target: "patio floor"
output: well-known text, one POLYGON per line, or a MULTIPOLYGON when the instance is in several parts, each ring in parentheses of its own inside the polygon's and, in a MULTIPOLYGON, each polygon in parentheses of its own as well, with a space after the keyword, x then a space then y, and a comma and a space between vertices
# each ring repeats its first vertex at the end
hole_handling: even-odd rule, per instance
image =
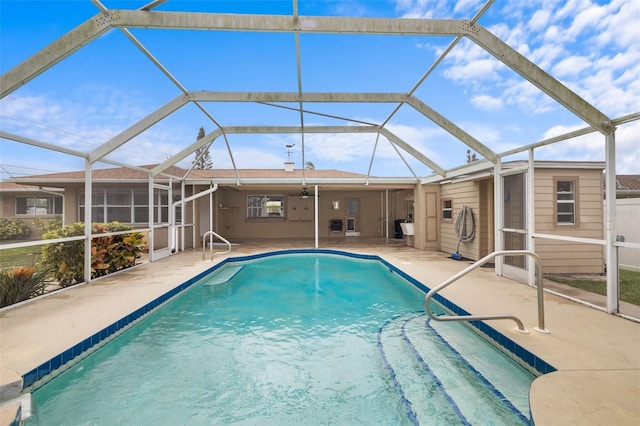
MULTIPOLYGON (((537 324, 536 290, 526 285, 495 276, 492 269, 479 268, 441 292, 444 296, 473 314, 516 314, 532 332, 526 335, 515 332, 511 321, 489 321, 493 327, 559 370, 535 379, 531 389, 530 402, 534 421, 538 425, 640 425, 640 324, 549 294, 545 295, 546 328, 550 330, 550 335, 532 331, 537 324)), ((313 240, 266 241, 237 242, 230 254, 203 261, 201 250, 189 251, 85 284, 54 293, 49 296, 0 313, 0 384, 6 384, 74 345, 226 257, 241 256, 272 250, 313 247, 313 240)), ((447 253, 422 251, 407 247, 403 240, 333 238, 321 240, 320 247, 377 255, 432 288, 472 263, 449 259, 447 253)), ((10 423, 11 406, 2 410, 2 425, 10 423)))

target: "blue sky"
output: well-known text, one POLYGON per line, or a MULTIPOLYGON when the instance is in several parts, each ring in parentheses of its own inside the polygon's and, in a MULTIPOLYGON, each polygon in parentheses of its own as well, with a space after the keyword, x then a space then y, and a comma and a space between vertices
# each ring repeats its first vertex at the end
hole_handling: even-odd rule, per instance
MULTIPOLYGON (((181 91, 169 81, 117 28, 100 37, 0 101, 0 130, 80 151, 90 151, 179 95, 181 91)), ((497 0, 478 22, 613 119, 640 110, 640 0, 497 0)), ((461 42, 415 92, 416 96, 497 153, 585 127, 585 123, 467 39, 461 42)), ((132 33, 189 91, 297 91, 294 35, 290 34, 132 29, 132 33)), ((302 90, 312 92, 408 92, 453 39, 449 37, 301 34, 302 90)), ((99 12, 89 0, 56 1, 0 0, 0 73, 4 73, 99 12)), ((449 19, 470 19, 485 1, 407 0, 317 1, 299 0, 299 15, 449 19)), ((135 165, 159 163, 194 142, 201 126, 209 133, 217 126, 193 104, 189 104, 109 155, 112 160, 135 165)), ((388 128, 445 169, 465 163, 467 147, 408 106, 403 106, 389 121, 388 128)), ((304 136, 305 158, 319 169, 337 169, 367 174, 376 140, 375 134, 308 134, 304 136)), ((286 156, 285 144, 294 144, 292 159, 301 167, 301 135, 229 135, 229 144, 238 168, 281 168, 286 156)), ((0 139, 0 178, 83 169, 82 159, 0 139)), ((300 125, 300 113, 283 108, 248 103, 203 103, 204 108, 223 126, 252 125, 300 125)), ((155 11, 193 11, 229 13, 292 14, 292 1, 200 1, 170 0, 155 11)), ((594 133, 537 150, 536 159, 604 161, 604 135, 594 133)), ((384 122, 396 107, 392 104, 305 104, 306 110, 372 123, 384 122)), ((617 133, 617 173, 640 173, 640 121, 619 126, 617 133)), ((411 176, 411 172, 385 137, 379 139, 370 174, 377 176, 411 176)), ((224 140, 219 138, 210 149, 215 168, 232 167, 224 140)), ((305 113, 305 125, 333 125, 354 124, 343 119, 305 113)), ((102 1, 108 9, 136 9, 148 0, 102 1)), ((400 151, 418 176, 430 175, 432 170, 400 151)), ((178 164, 188 167, 192 156, 178 164)))

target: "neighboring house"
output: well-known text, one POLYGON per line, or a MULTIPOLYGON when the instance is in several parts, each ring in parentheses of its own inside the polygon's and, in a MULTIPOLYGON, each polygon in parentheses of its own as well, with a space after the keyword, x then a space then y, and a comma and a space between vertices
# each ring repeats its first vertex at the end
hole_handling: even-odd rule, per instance
MULTIPOLYGON (((174 166, 153 180, 154 248, 170 250, 202 246, 202 237, 210 228, 234 243, 258 239, 314 238, 317 213, 319 238, 371 237, 399 237, 396 229, 399 222, 409 219, 414 221, 416 235, 410 241, 416 248, 456 253, 466 258, 476 260, 495 250, 494 213, 495 209, 493 168, 489 163, 485 169, 463 177, 421 185, 413 178, 375 178, 360 174, 331 170, 221 170, 194 170, 185 178, 186 170, 174 166), (171 204, 180 199, 182 185, 188 198, 211 188, 212 183, 219 185, 214 193, 194 200, 175 212, 178 247, 168 247, 171 204), (474 219, 473 240, 459 243, 455 231, 456 220, 465 205, 474 219), (318 189, 318 207, 314 205, 316 185, 318 189)), ((597 239, 603 239, 602 163, 535 162, 535 233, 597 239)), ((98 222, 119 221, 142 229, 149 226, 149 174, 138 170, 113 168, 92 171, 93 220, 98 222)), ((542 258, 545 272, 562 273, 603 273, 605 266, 602 246, 536 238, 535 249, 542 258)), ((510 169, 517 170, 527 163, 515 162, 502 165, 506 172, 504 183, 505 249, 524 249, 527 212, 524 172, 509 174, 510 169)), ((59 188, 64 194, 64 216, 67 224, 84 219, 84 172, 68 172, 19 178, 14 180, 23 185, 42 185, 59 188)), ((16 194, 2 191, 3 204, 11 203, 16 194)), ((519 257, 506 262, 516 268, 523 264, 519 257)))
POLYGON ((635 174, 635 175, 626 174, 624 175, 616 175, 616 199, 633 198, 640 198, 640 175, 635 174))
POLYGON ((34 220, 38 219, 45 223, 58 217, 62 217, 64 213, 64 196, 63 189, 38 187, 31 185, 26 185, 9 182, 0 182, 0 207, 1 217, 9 219, 18 219, 23 221, 32 230, 29 239, 34 240, 40 239, 41 236, 34 225, 34 220))
MULTIPOLYGON (((617 185, 616 192, 617 197, 616 204, 616 213, 617 234, 627 242, 631 242, 640 243, 640 228, 638 225, 640 222, 640 175, 618 175, 616 180, 617 185)), ((640 257, 637 249, 623 248, 619 248, 618 253, 618 262, 620 267, 627 270, 640 271, 640 257)))
MULTIPOLYGON (((315 231, 315 213, 313 193, 315 184, 319 185, 318 215, 322 237, 356 236, 365 237, 386 237, 385 219, 387 213, 391 224, 398 217, 406 218, 404 197, 413 194, 415 179, 401 178, 389 179, 389 183, 365 186, 367 175, 331 170, 304 170, 304 176, 310 185, 302 186, 303 170, 238 170, 219 169, 215 170, 193 170, 184 181, 186 197, 208 190, 212 181, 219 184, 219 189, 210 196, 200 198, 186 205, 184 213, 184 248, 200 246, 204 234, 210 227, 209 208, 213 206, 213 230, 232 241, 260 238, 313 238, 315 231), (389 200, 388 213, 383 208, 383 200, 389 200), (339 220, 340 227, 331 228, 339 220)), ((114 220, 141 228, 149 227, 148 174, 142 171, 120 168, 92 170, 92 219, 96 222, 109 222, 114 220)), ((171 203, 180 199, 182 178, 188 171, 178 167, 171 167, 162 175, 154 178, 154 249, 160 249, 169 245, 168 230, 171 203)), ((64 208, 66 224, 84 220, 84 171, 26 176, 15 180, 21 184, 54 186, 64 192, 64 208)), ((1 197, 7 204, 12 202, 13 194, 2 192, 1 197)), ((178 207, 175 212, 177 224, 181 225, 182 213, 178 207)), ((149 169, 154 166, 142 166, 149 169)))

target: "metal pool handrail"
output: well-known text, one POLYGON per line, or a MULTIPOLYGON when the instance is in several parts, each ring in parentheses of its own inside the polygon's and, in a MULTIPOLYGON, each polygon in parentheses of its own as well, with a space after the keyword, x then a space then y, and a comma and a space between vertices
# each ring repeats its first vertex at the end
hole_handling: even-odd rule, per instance
POLYGON ((213 252, 213 249, 211 249, 212 253, 211 254, 211 259, 213 259, 213 255, 216 254, 225 254, 230 252, 231 250, 231 243, 227 240, 218 234, 213 231, 210 230, 205 233, 203 237, 203 255, 202 259, 204 262, 205 258, 205 251, 207 239, 207 236, 211 235, 211 237, 210 241, 213 247, 213 238, 215 237, 227 244, 227 250, 223 252, 213 252))
POLYGON ((424 302, 425 310, 431 319, 438 321, 466 321, 481 320, 504 319, 510 319, 516 322, 517 326, 516 331, 523 333, 528 333, 521 320, 515 316, 509 315, 475 315, 453 316, 436 316, 430 311, 429 303, 432 297, 438 292, 472 271, 498 256, 514 256, 519 255, 532 257, 535 262, 535 269, 537 293, 538 311, 538 326, 533 330, 544 333, 550 333, 545 327, 544 318, 544 303, 543 294, 542 265, 539 256, 534 252, 526 250, 508 250, 493 252, 443 282, 429 291, 425 297, 424 302))

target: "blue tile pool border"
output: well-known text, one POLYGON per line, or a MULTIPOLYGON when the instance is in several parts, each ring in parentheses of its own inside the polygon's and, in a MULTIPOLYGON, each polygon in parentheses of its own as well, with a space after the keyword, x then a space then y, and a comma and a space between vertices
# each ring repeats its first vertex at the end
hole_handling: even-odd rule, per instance
MULTIPOLYGON (((156 309, 216 270, 230 263, 244 262, 267 257, 290 254, 328 254, 379 262, 417 288, 426 293, 431 289, 377 255, 361 254, 329 249, 289 249, 251 255, 227 258, 191 278, 129 314, 125 316, 40 365, 23 375, 23 389, 29 388, 37 384, 42 385, 57 372, 64 369, 72 361, 76 361, 93 352, 100 346, 113 338, 156 309)), ((539 374, 544 374, 556 371, 554 367, 482 321, 471 321, 468 323, 490 340, 539 374)), ((471 315, 466 311, 437 293, 433 298, 446 309, 456 315, 471 315)))

